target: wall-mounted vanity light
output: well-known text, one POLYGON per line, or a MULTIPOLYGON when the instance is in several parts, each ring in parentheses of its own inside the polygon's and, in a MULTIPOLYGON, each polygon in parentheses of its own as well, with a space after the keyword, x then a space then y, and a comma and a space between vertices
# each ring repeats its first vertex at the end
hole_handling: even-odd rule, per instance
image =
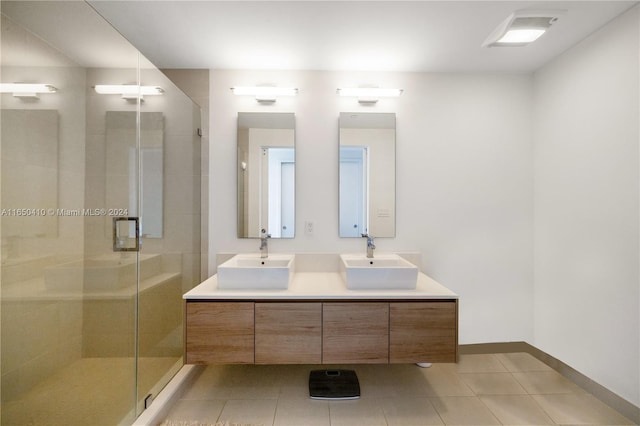
POLYGON ((278 96, 295 96, 298 92, 298 88, 267 86, 237 86, 230 88, 235 95, 244 96, 254 96, 258 102, 265 103, 271 103, 276 101, 278 96))
POLYGON ((392 89, 369 87, 362 87, 358 88, 337 88, 337 94, 341 96, 353 97, 357 97, 359 103, 377 103, 380 97, 398 97, 403 93, 403 89, 392 89))
POLYGON ((57 88, 50 84, 40 84, 18 83, 2 83, 0 86, 0 93, 12 93, 14 97, 23 98, 38 98, 39 93, 53 93, 57 92, 57 88))
POLYGON ((562 16, 566 14, 566 10, 519 10, 514 12, 492 32, 482 45, 484 47, 500 47, 507 46, 516 47, 525 46, 535 41, 541 36, 562 16))
POLYGON ((122 85, 96 85, 94 88, 97 94, 115 94, 120 95, 124 99, 130 100, 139 98, 143 101, 143 96, 152 95, 163 95, 164 91, 161 87, 157 86, 122 85))

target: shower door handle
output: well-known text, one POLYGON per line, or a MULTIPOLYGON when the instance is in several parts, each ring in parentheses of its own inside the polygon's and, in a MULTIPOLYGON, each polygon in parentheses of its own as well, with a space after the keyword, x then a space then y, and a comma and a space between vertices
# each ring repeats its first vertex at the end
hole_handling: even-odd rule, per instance
POLYGON ((113 217, 113 252, 138 252, 140 249, 140 234, 139 217, 113 217))

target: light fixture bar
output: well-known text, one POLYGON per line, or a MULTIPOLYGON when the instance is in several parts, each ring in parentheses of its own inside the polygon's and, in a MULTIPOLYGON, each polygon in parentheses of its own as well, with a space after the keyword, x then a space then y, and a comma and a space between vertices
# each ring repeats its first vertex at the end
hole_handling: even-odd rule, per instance
POLYGON ((116 94, 121 95, 124 97, 131 97, 149 95, 160 95, 164 94, 164 90, 158 86, 150 86, 128 85, 96 85, 94 88, 97 94, 116 94))
POLYGON ((50 84, 30 83, 0 83, 0 93, 12 93, 14 97, 25 98, 37 98, 39 93, 53 93, 57 92, 57 88, 50 84))

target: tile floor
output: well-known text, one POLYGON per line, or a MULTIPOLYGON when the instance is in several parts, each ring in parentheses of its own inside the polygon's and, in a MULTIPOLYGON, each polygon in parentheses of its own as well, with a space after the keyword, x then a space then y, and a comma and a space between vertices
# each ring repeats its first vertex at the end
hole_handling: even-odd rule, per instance
POLYGON ((435 364, 430 368, 422 369, 414 365, 267 366, 246 365, 208 366, 171 409, 166 421, 185 422, 245 424, 272 426, 333 426, 468 425, 628 425, 635 424, 529 354, 523 353, 462 355, 458 364, 435 364), (352 368, 358 375, 361 388, 361 399, 352 401, 321 401, 308 399, 308 374, 315 368, 352 368))

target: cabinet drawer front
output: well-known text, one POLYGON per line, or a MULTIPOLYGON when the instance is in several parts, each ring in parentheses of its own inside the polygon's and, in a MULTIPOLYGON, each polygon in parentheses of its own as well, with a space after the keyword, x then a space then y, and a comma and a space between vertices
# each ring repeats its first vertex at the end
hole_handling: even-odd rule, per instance
POLYGON ((322 303, 288 303, 255 303, 255 363, 260 364, 320 364, 322 352, 322 303))
POLYGON ((437 362, 457 362, 457 305, 455 301, 444 301, 442 302, 406 302, 390 303, 390 363, 437 362))
POLYGON ((348 303, 331 302, 323 304, 323 355, 322 360, 323 364, 342 363, 388 363, 389 335, 389 303, 370 303, 366 302, 348 303))
POLYGON ((254 302, 187 302, 186 307, 186 364, 243 363, 254 363, 254 302))

